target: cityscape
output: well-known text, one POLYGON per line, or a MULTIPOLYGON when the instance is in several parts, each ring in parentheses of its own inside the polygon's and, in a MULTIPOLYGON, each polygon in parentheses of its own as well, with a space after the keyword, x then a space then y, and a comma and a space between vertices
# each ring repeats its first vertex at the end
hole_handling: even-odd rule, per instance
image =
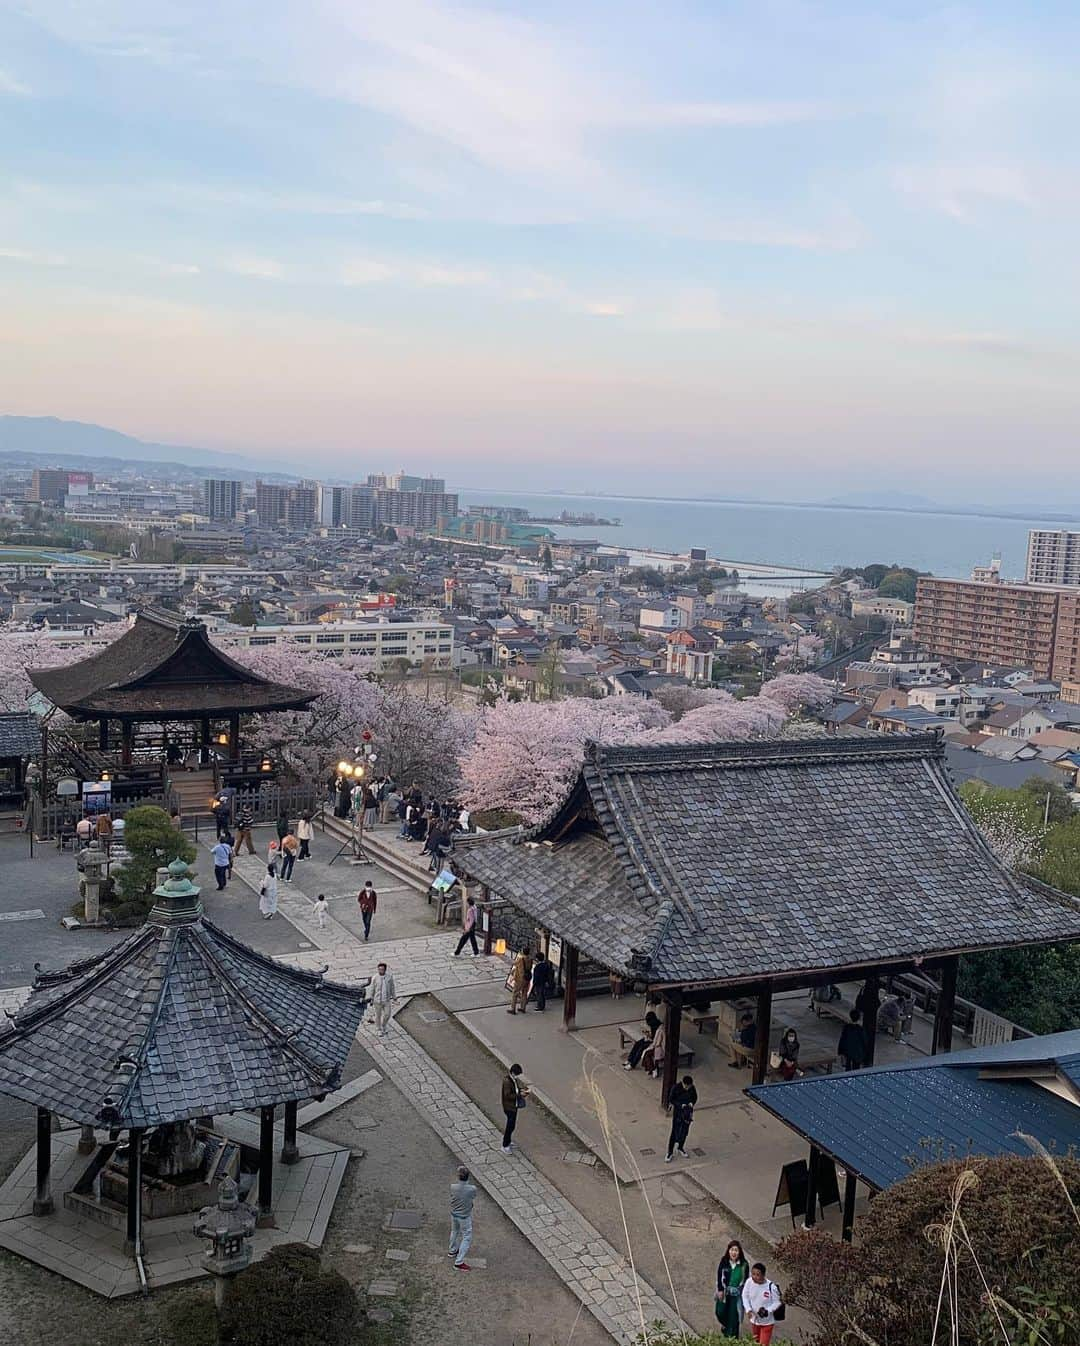
POLYGON ((811 3, 627 6, 380 0, 357 6, 77 6, 30 0, 0 11, 0 962, 0 1346, 1060 1346, 1080 1346, 1080 392, 1075 376, 1076 78, 1080 15, 1066 6, 811 3))

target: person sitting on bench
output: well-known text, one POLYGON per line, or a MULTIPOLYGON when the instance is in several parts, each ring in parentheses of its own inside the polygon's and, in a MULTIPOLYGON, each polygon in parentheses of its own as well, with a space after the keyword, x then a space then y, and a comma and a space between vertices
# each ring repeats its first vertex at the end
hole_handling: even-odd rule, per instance
POLYGON ((624 1069, 633 1070, 639 1063, 645 1051, 651 1044, 657 1032, 661 1026, 658 1016, 651 1010, 646 1013, 642 1029, 642 1035, 633 1043, 627 1060, 624 1064, 624 1069))
POLYGON ((756 1046, 757 1026, 753 1015, 748 1009, 741 1016, 739 1029, 733 1038, 732 1043, 729 1049, 730 1057, 728 1064, 730 1068, 737 1068, 745 1064, 747 1057, 752 1054, 756 1046), (735 1049, 737 1044, 745 1049, 745 1056, 735 1049))

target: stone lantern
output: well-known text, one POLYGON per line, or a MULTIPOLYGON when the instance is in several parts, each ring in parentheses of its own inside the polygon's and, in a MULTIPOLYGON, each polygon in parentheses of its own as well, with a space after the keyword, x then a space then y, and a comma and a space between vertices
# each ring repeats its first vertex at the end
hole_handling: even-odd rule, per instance
POLYGON ((96 924, 100 917, 100 888, 103 880, 107 859, 97 840, 92 840, 79 856, 83 873, 82 892, 84 899, 84 918, 87 924, 96 924))
POLYGON ((217 1205, 203 1208, 195 1219, 194 1234, 211 1241, 211 1246, 202 1256, 203 1266, 214 1278, 215 1304, 220 1312, 223 1305, 228 1279, 250 1266, 252 1253, 249 1241, 256 1227, 256 1212, 253 1207, 239 1200, 239 1190, 235 1181, 226 1177, 219 1185, 217 1205))

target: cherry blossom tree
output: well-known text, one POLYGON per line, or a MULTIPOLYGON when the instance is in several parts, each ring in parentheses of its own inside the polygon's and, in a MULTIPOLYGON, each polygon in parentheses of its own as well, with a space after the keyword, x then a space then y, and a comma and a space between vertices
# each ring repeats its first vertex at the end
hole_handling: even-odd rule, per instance
POLYGON ((809 633, 798 636, 794 642, 781 646, 777 652, 776 667, 790 668, 795 665, 811 667, 819 662, 824 651, 825 643, 822 637, 809 633))
POLYGON ((635 741, 647 745, 705 743, 734 739, 771 736, 778 733, 787 717, 784 707, 777 701, 761 697, 738 700, 733 698, 728 702, 718 700, 687 711, 677 722, 655 732, 642 734, 635 741))
MULTIPOLYGON (((80 661, 99 651, 104 646, 61 642, 43 630, 2 630, 0 634, 0 709, 6 712, 26 710, 35 690, 26 671, 31 668, 59 668, 80 661)), ((116 622, 99 627, 96 634, 107 641, 117 638, 129 629, 126 622, 116 622)))
POLYGON ((689 711, 709 705, 733 704, 736 698, 729 692, 716 688, 700 688, 686 684, 663 686, 655 692, 654 697, 671 715, 674 720, 678 720, 689 711))
POLYGON ((760 691, 760 696, 778 702, 790 715, 804 710, 820 710, 831 704, 834 698, 833 688, 826 680, 816 675, 792 673, 781 675, 764 683, 760 691))
POLYGON ((474 739, 460 757, 461 797, 470 808, 509 808, 528 821, 537 821, 554 805, 571 782, 582 761, 586 739, 606 743, 633 742, 646 729, 657 729, 669 723, 670 715, 657 702, 628 696, 603 699, 571 698, 556 702, 510 702, 502 699, 479 714, 474 739))

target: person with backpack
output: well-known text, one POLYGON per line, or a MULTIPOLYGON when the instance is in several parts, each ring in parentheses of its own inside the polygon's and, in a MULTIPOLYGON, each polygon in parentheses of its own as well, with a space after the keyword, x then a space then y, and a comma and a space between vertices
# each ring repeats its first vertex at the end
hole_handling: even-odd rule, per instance
POLYGON ((761 1346, 769 1346, 776 1321, 784 1320, 785 1312, 780 1290, 773 1282, 767 1279, 765 1264, 758 1262, 752 1266, 749 1280, 744 1282, 742 1290, 742 1304, 754 1341, 761 1346))

